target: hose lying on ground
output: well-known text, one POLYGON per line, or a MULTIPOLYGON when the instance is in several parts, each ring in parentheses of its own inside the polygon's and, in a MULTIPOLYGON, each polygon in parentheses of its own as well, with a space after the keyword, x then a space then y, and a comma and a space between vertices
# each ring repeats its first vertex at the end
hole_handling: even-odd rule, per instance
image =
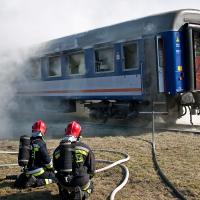
MULTIPOLYGON (((114 200, 116 193, 122 189, 126 184, 128 181, 129 176, 129 172, 128 168, 124 165, 120 164, 118 164, 124 171, 125 173, 124 178, 120 185, 119 185, 111 192, 110 196, 110 200, 114 200)), ((113 161, 101 160, 97 160, 97 162, 106 163, 112 163, 111 165, 107 165, 110 166, 115 163, 111 162, 113 161)), ((106 170, 101 170, 104 171, 106 170)))
POLYGON ((121 159, 115 162, 106 160, 96 160, 97 162, 104 163, 110 163, 109 165, 103 168, 98 169, 94 172, 97 173, 98 173, 109 169, 113 167, 118 165, 123 169, 125 173, 124 178, 121 184, 113 190, 110 196, 110 200, 114 200, 116 193, 124 187, 128 181, 129 176, 129 172, 128 168, 124 165, 121 164, 129 160, 130 159, 129 155, 118 151, 102 149, 94 149, 94 151, 107 152, 111 153, 120 154, 124 156, 126 158, 122 159, 121 159))
POLYGON ((182 193, 173 185, 175 184, 171 184, 173 183, 169 180, 161 169, 157 160, 156 154, 156 150, 154 145, 153 144, 152 142, 152 157, 155 167, 157 171, 157 172, 166 185, 170 188, 177 197, 182 200, 186 200, 186 199, 182 193))
MULTIPOLYGON (((120 166, 125 173, 124 174, 123 180, 120 185, 119 185, 111 192, 110 196, 110 200, 114 200, 116 193, 122 189, 126 184, 128 181, 129 176, 129 172, 128 168, 124 165, 122 165, 122 164, 130 159, 129 155, 118 151, 103 149, 94 149, 93 151, 107 152, 117 154, 119 154, 125 157, 126 158, 121 159, 117 161, 111 161, 99 159, 96 159, 96 162, 109 164, 107 166, 96 170, 95 173, 99 173, 103 171, 105 171, 114 167, 118 165, 120 166)), ((0 167, 5 167, 16 166, 20 166, 17 164, 0 164, 0 167)), ((0 154, 18 154, 18 152, 0 151, 0 154)))
POLYGON ((0 164, 0 167, 5 167, 16 166, 20 166, 17 164, 0 164))
POLYGON ((18 152, 16 151, 0 151, 0 154, 18 154, 18 152))

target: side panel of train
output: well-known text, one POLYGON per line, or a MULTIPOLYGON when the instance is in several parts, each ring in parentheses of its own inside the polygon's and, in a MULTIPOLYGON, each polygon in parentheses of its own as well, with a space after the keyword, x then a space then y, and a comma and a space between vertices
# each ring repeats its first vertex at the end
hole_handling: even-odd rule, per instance
MULTIPOLYGON (((33 60, 31 65, 32 72, 30 73, 32 80, 25 84, 18 85, 19 89, 18 95, 34 98, 41 98, 45 101, 59 101, 66 105, 70 106, 70 111, 75 111, 76 103, 80 102, 90 110, 90 115, 94 118, 102 118, 106 119, 111 117, 118 118, 127 118, 136 116, 139 112, 152 110, 152 101, 161 102, 160 111, 165 111, 172 112, 174 117, 185 114, 185 112, 182 108, 189 105, 190 110, 199 110, 200 70, 200 34, 198 26, 192 27, 182 24, 178 31, 172 30, 154 32, 150 34, 135 34, 132 38, 130 34, 126 37, 119 36, 116 41, 109 42, 103 41, 97 41, 87 45, 87 37, 86 40, 86 45, 79 48, 73 48, 60 51, 52 52, 33 60)), ((126 23, 122 26, 126 27, 126 23)))
POLYGON ((148 90, 152 101, 165 102, 167 106, 166 111, 171 112, 171 117, 175 118, 180 117, 186 114, 188 108, 190 112, 190 120, 192 124, 192 119, 191 115, 195 114, 199 114, 200 102, 200 81, 199 77, 200 67, 200 29, 195 27, 194 29, 189 26, 183 25, 180 29, 180 31, 168 31, 159 33, 152 38, 145 40, 145 65, 146 69, 144 69, 144 80, 146 80, 146 84, 144 84, 144 88, 148 90), (156 56, 151 52, 154 48, 156 51, 156 56), (156 46, 154 46, 154 41, 156 46), (151 74, 151 76, 147 75, 151 74))
MULTIPOLYGON (((91 117, 100 118, 110 115, 107 117, 118 117, 123 118, 132 113, 135 112, 135 105, 139 102, 144 102, 145 100, 143 84, 143 74, 142 74, 144 54, 143 44, 143 40, 133 40, 124 42, 120 42, 112 44, 106 44, 87 48, 83 50, 63 52, 42 57, 38 62, 38 60, 34 61, 32 77, 35 79, 26 84, 19 85, 20 90, 19 95, 37 97, 46 101, 57 101, 59 98, 62 103, 72 107, 69 109, 71 111, 75 108, 74 104, 78 101, 84 103, 85 107, 89 108, 91 117)), ((65 112, 67 109, 63 109, 65 112)))
POLYGON ((35 96, 63 96, 67 99, 71 99, 92 100, 96 99, 101 100, 108 99, 121 100, 128 99, 126 100, 138 99, 138 100, 142 98, 142 72, 140 56, 142 56, 140 52, 141 41, 133 41, 124 44, 120 43, 99 48, 90 48, 75 52, 62 53, 41 58, 41 62, 38 63, 37 69, 34 67, 35 80, 23 87, 24 93, 21 89, 21 94, 31 94, 35 96), (42 80, 37 80, 42 78, 42 80))

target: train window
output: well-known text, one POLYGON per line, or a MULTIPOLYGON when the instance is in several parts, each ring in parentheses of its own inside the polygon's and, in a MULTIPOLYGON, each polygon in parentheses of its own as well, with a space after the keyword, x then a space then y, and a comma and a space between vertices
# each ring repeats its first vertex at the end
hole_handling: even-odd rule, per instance
POLYGON ((85 74, 86 70, 85 66, 85 62, 84 53, 75 53, 77 54, 68 55, 69 71, 70 74, 85 74))
POLYGON ((60 56, 56 56, 52 57, 49 57, 49 63, 48 74, 50 77, 61 76, 61 60, 60 56))
POLYGON ((95 71, 98 72, 109 72, 114 70, 114 55, 113 48, 107 48, 105 49, 99 49, 95 50, 95 71))
POLYGON ((31 79, 41 79, 41 59, 37 60, 34 60, 30 61, 30 70, 31 70, 29 75, 31 79))
POLYGON ((126 70, 130 70, 138 68, 138 47, 137 43, 128 43, 130 44, 125 44, 123 47, 123 53, 124 59, 123 57, 124 65, 124 69, 126 70))

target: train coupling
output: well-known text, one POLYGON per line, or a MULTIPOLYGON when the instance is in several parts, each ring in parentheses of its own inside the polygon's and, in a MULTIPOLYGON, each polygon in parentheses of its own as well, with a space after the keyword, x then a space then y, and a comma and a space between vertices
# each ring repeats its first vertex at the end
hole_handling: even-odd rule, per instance
POLYGON ((198 92, 189 92, 185 93, 181 95, 180 96, 179 109, 180 107, 183 108, 178 110, 182 110, 181 114, 180 114, 179 118, 183 116, 187 113, 187 110, 189 110, 190 118, 190 122, 193 126, 192 115, 199 115, 200 113, 200 93, 198 92))

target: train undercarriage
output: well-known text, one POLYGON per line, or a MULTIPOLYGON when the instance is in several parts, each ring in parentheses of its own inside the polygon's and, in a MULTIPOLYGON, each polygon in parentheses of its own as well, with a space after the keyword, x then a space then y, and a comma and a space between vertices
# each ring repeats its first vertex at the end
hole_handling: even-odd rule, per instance
POLYGON ((89 116, 91 119, 98 120, 105 122, 110 118, 115 119, 133 119, 139 117, 140 114, 151 114, 153 111, 158 113, 165 114, 165 121, 175 121, 180 118, 188 114, 190 115, 190 123, 193 124, 192 115, 200 115, 200 92, 186 92, 188 93, 179 94, 174 98, 167 98, 167 100, 159 102, 149 101, 112 101, 106 100, 94 102, 95 101, 88 102, 84 102, 84 107, 89 110, 89 116), (156 107, 153 108, 152 104, 156 103, 156 107))
POLYGON ((92 102, 88 102, 84 104, 85 107, 89 109, 89 117, 96 120, 101 120, 104 122, 106 122, 109 118, 120 119, 130 119, 138 116, 138 106, 142 103, 138 101, 130 102, 114 101, 110 101, 106 100, 107 101, 92 102))
POLYGON ((90 119, 101 122, 106 122, 110 119, 118 119, 127 120, 139 118, 143 115, 145 119, 151 117, 153 111, 156 113, 160 113, 160 116, 167 122, 171 122, 176 123, 176 120, 188 114, 190 115, 190 123, 193 124, 192 117, 194 115, 200 115, 200 92, 187 92, 173 96, 167 95, 162 95, 162 99, 160 96, 153 100, 148 99, 146 100, 129 100, 125 101, 115 100, 86 100, 82 101, 78 100, 71 100, 56 98, 49 98, 31 99, 27 98, 24 102, 21 98, 19 104, 22 104, 21 108, 26 112, 30 113, 30 111, 38 113, 51 113, 54 115, 57 113, 76 113, 82 115, 87 115, 90 119), (37 103, 35 106, 35 101, 37 103), (152 105, 155 104, 155 106, 152 105))

